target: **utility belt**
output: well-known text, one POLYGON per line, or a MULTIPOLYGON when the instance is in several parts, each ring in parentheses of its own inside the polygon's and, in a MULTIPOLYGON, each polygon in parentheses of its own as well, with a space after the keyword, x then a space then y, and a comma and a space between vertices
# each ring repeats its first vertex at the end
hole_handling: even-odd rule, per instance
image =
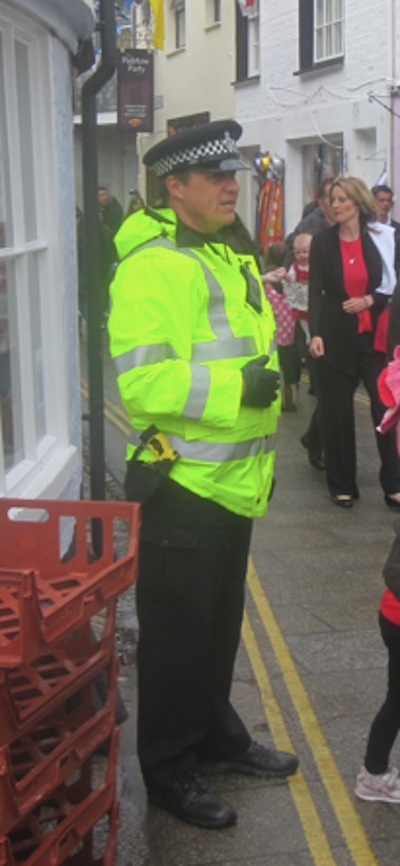
POLYGON ((128 462, 124 485, 126 500, 145 503, 154 493, 171 471, 172 467, 179 457, 178 453, 171 445, 166 435, 160 431, 155 425, 152 425, 139 435, 140 443, 135 450, 132 457, 128 462), (145 450, 149 451, 153 457, 152 461, 138 459, 145 450))

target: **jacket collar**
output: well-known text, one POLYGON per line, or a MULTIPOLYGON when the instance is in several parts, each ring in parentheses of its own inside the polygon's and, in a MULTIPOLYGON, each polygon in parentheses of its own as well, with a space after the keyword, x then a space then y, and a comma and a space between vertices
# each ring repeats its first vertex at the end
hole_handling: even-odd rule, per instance
POLYGON ((178 218, 177 220, 176 237, 176 243, 178 247, 201 247, 208 243, 221 243, 221 241, 217 234, 205 234, 198 232, 184 223, 178 218))

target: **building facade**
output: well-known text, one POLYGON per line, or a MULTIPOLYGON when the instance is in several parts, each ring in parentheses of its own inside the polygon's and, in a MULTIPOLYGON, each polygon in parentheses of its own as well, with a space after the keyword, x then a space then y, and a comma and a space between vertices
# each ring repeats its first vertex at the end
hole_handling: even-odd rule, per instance
POLYGON ((0 407, 0 495, 36 498, 79 498, 81 478, 81 446, 78 342, 77 337, 77 279, 72 97, 72 61, 77 62, 82 45, 90 41, 94 23, 92 13, 82 0, 0 0, 0 407))
POLYGON ((317 183, 324 176, 341 172, 362 177, 370 187, 382 176, 392 186, 400 199, 399 130, 399 112, 400 4, 397 0, 282 0, 279 4, 268 0, 259 0, 259 69, 257 75, 248 75, 236 89, 236 117, 244 126, 243 145, 278 154, 283 159, 285 168, 284 187, 286 232, 290 231, 300 218, 303 206, 314 197, 317 183))
MULTIPOLYGON (((398 200, 392 215, 400 217, 399 131, 400 35, 400 0, 271 0, 164 0, 165 37, 163 50, 154 50, 154 132, 141 134, 122 132, 117 127, 116 98, 117 76, 107 86, 107 92, 99 96, 99 179, 126 204, 131 187, 138 187, 144 196, 151 191, 151 178, 145 176, 141 161, 143 153, 174 125, 202 117, 235 116, 245 130, 240 142, 242 155, 253 170, 242 174, 239 212, 253 235, 256 228, 256 210, 261 178, 254 169, 254 157, 267 151, 283 164, 284 233, 288 233, 299 220, 304 205, 313 198, 319 181, 327 174, 345 173, 360 176, 371 186, 381 178, 393 187, 398 200)), ((149 0, 131 3, 132 19, 120 24, 121 47, 135 45, 153 50, 149 0)), ((76 119, 77 198, 81 196, 79 115, 76 119)))
MULTIPOLYGON (((120 49, 135 47, 154 52, 154 104, 152 133, 121 132, 117 123, 117 74, 98 96, 98 181, 120 200, 125 209, 129 198, 129 189, 136 187, 146 196, 149 181, 142 165, 142 157, 146 150, 167 134, 172 122, 182 124, 206 118, 213 120, 234 115, 235 52, 234 40, 235 2, 227 0, 164 0, 165 39, 163 50, 153 49, 153 21, 148 0, 144 0, 141 4, 132 3, 129 15, 117 15, 117 38, 120 49)), ((77 200, 79 205, 82 198, 81 154, 81 126, 80 105, 78 97, 75 116, 75 158, 77 182, 77 200)))

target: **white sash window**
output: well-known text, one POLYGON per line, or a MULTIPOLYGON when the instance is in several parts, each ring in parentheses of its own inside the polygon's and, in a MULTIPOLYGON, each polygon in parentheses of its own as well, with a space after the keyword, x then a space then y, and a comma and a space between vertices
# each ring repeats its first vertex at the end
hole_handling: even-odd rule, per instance
POLYGON ((0 0, 0 495, 30 494, 57 496, 57 474, 64 472, 64 485, 69 474, 65 470, 74 450, 70 446, 66 368, 63 257, 59 226, 60 196, 57 180, 55 129, 55 111, 62 115, 62 107, 54 96, 54 70, 52 52, 58 45, 45 29, 0 0))
POLYGON ((343 52, 343 10, 344 0, 314 0, 314 62, 317 63, 322 61, 329 60, 342 56, 343 52))

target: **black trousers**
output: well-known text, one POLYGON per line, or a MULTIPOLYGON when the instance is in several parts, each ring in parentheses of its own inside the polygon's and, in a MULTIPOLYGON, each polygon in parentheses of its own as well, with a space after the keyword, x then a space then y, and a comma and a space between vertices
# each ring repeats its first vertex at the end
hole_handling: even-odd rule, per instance
POLYGON ((322 457, 324 451, 323 440, 321 412, 318 396, 318 383, 317 374, 318 362, 310 356, 307 357, 307 365, 309 372, 310 384, 310 388, 316 399, 316 405, 310 420, 309 425, 304 435, 305 443, 309 453, 310 458, 319 459, 322 457))
POLYGON ((279 364, 282 371, 285 385, 298 385, 301 373, 301 359, 296 344, 292 344, 278 347, 279 364))
POLYGON ((195 769, 199 762, 222 760, 244 751, 250 743, 250 737, 229 700, 235 658, 239 642, 244 603, 244 586, 252 523, 250 519, 238 516, 166 479, 152 497, 142 507, 143 518, 137 589, 137 606, 139 622, 138 663, 138 754, 144 780, 148 789, 157 790, 168 787, 186 770, 195 769))
MULTIPOLYGON (((370 350, 368 341, 359 339, 358 364, 353 371, 338 370, 329 365, 323 357, 317 361, 318 395, 320 408, 328 485, 331 495, 349 494, 357 499, 358 491, 356 478, 357 472, 354 403, 354 395, 360 380, 364 383, 370 400, 371 417, 375 428, 380 424, 385 410, 378 393, 377 378, 387 362, 385 354, 370 350)), ((382 435, 375 430, 376 439, 381 462, 379 479, 385 494, 400 492, 400 460, 397 452, 395 430, 393 429, 382 435)))
POLYGON ((386 698, 372 723, 368 739, 365 760, 366 769, 373 774, 382 774, 388 770, 390 753, 400 728, 400 627, 387 619, 379 612, 379 622, 382 638, 388 650, 388 685, 386 698))

